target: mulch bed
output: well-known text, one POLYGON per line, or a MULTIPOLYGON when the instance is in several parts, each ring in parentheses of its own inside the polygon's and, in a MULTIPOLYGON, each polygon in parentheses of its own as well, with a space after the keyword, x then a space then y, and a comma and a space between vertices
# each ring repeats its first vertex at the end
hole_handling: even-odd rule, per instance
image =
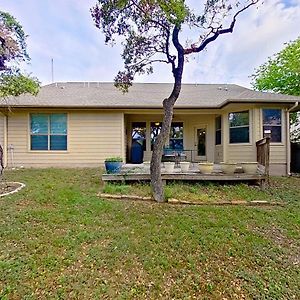
POLYGON ((12 192, 22 187, 22 184, 17 182, 0 182, 0 197, 12 192))

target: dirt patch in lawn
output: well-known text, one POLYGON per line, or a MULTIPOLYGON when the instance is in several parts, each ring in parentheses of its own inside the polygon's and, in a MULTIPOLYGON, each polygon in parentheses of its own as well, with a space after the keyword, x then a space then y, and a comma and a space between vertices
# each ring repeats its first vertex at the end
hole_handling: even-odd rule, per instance
POLYGON ((271 228, 261 229, 256 228, 255 227, 254 232, 258 233, 262 236, 270 240, 277 245, 280 249, 285 249, 284 253, 285 253, 284 261, 289 264, 292 265, 300 265, 300 250, 299 246, 296 241, 286 236, 281 229, 274 226, 269 227, 271 228))
POLYGON ((18 191, 24 187, 25 185, 23 183, 15 182, 0 182, 0 197, 14 193, 18 191))

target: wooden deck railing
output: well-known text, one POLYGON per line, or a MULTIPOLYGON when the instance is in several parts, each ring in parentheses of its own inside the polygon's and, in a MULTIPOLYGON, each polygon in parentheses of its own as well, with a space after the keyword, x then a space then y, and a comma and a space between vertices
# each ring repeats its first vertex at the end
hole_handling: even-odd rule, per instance
POLYGON ((257 160, 260 165, 264 166, 264 172, 267 177, 267 180, 269 180, 269 171, 270 153, 270 137, 268 136, 256 142, 257 154, 257 160))

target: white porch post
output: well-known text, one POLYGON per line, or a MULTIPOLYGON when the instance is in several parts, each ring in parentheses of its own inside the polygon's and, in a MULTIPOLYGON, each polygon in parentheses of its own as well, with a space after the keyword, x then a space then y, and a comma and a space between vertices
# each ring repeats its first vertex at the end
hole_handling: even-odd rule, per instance
POLYGON ((222 116, 222 135, 223 153, 223 160, 225 163, 228 159, 228 155, 227 153, 228 151, 229 137, 229 133, 228 116, 228 112, 225 112, 222 116))

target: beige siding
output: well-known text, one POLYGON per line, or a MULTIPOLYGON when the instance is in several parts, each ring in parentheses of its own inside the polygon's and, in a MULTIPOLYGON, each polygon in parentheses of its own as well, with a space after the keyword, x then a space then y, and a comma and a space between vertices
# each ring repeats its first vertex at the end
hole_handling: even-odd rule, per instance
POLYGON ((223 161, 224 160, 223 155, 223 146, 221 145, 216 145, 215 148, 215 158, 214 162, 217 163, 219 163, 223 161))
POLYGON ((85 166, 99 166, 109 156, 124 156, 124 129, 123 113, 86 112, 69 111, 68 114, 68 150, 56 152, 54 151, 30 151, 29 120, 29 113, 25 112, 13 113, 8 120, 8 143, 14 146, 13 156, 13 161, 11 153, 8 153, 8 165, 31 167, 64 166, 68 167, 85 166))
POLYGON ((251 145, 240 145, 236 144, 234 145, 230 145, 228 146, 227 161, 241 162, 246 161, 256 161, 256 148, 251 145))
POLYGON ((0 143, 2 147, 3 151, 3 163, 5 168, 7 164, 6 158, 7 156, 7 148, 6 137, 7 139, 6 132, 6 119, 5 115, 1 114, 0 115, 0 143))
POLYGON ((274 164, 274 163, 270 165, 270 174, 274 176, 283 176, 287 175, 287 171, 286 164, 274 164))
MULTIPOLYGON (((246 161, 257 161, 256 152, 256 141, 257 141, 263 138, 263 130, 262 109, 265 108, 261 106, 250 109, 250 142, 247 144, 229 144, 229 135, 228 122, 225 120, 225 130, 224 134, 225 146, 224 152, 226 153, 226 160, 239 162, 246 161)), ((271 143, 270 150, 270 166, 271 174, 278 175, 286 174, 287 150, 286 137, 286 114, 284 110, 282 110, 282 143, 271 143)), ((229 109, 224 114, 224 120, 228 118, 229 109)), ((243 110, 246 108, 238 108, 230 110, 233 111, 243 110)))
MULTIPOLYGON (((144 154, 144 161, 151 159, 150 139, 150 122, 157 122, 162 120, 162 115, 156 111, 143 111, 133 114, 129 112, 115 111, 88 110, 84 111, 68 110, 68 150, 59 152, 49 151, 30 151, 29 112, 42 112, 37 110, 23 111, 11 113, 8 119, 8 136, 7 145, 13 145, 13 153, 8 152, 8 166, 40 167, 57 166, 67 167, 86 166, 100 166, 107 156, 122 156, 125 160, 126 152, 130 151, 131 143, 131 122, 136 121, 145 121, 147 128, 147 150, 144 154)), ((184 149, 195 151, 195 128, 205 127, 207 129, 206 138, 207 160, 215 162, 226 161, 256 161, 256 141, 262 138, 262 106, 251 105, 250 111, 250 142, 246 144, 229 144, 228 112, 244 110, 248 107, 236 105, 220 111, 175 111, 173 122, 183 122, 184 130, 184 149), (215 146, 215 116, 222 113, 222 145, 215 146)), ((282 119, 282 144, 271 144, 271 170, 282 172, 286 165, 286 116, 283 112, 282 119)), ((5 127, 4 116, 0 115, 0 142, 5 143, 4 133, 5 127)), ((43 111, 47 113, 55 112, 59 113, 67 111, 56 110, 57 111, 43 111)))
POLYGON ((5 118, 3 114, 0 114, 0 143, 3 148, 4 146, 4 139, 5 123, 5 118))
MULTIPOLYGON (((254 109, 249 111, 249 135, 250 133, 249 139, 249 143, 241 144, 229 144, 229 125, 228 121, 225 129, 227 132, 227 137, 225 143, 227 149, 226 154, 227 152, 227 161, 233 161, 237 162, 248 161, 256 161, 256 147, 255 143, 258 138, 257 134, 258 126, 257 126, 259 114, 259 110, 254 109)), ((224 117, 228 119, 228 113, 231 111, 227 111, 224 117)), ((239 111, 238 109, 233 111, 239 111)))

